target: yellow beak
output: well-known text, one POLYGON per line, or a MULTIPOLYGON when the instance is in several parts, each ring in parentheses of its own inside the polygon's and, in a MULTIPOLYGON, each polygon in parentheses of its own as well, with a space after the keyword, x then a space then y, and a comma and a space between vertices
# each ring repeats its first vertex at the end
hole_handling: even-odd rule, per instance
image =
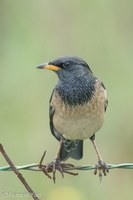
POLYGON ((48 64, 49 63, 44 63, 40 65, 35 68, 42 69, 47 69, 57 71, 62 68, 60 68, 60 67, 48 64))

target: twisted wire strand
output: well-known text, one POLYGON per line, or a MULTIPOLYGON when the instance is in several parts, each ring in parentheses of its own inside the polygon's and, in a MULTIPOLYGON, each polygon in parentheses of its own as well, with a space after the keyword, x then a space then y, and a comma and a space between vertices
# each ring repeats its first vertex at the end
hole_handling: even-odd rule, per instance
MULTIPOLYGON (((24 170, 39 171, 43 171, 38 167, 39 165, 39 163, 32 163, 34 164, 30 164, 21 166, 14 166, 18 169, 16 170, 24 170)), ((111 169, 121 168, 122 169, 133 169, 133 163, 124 163, 120 164, 108 164, 108 168, 111 169)), ((93 165, 84 165, 82 166, 68 167, 66 169, 66 167, 62 169, 69 170, 94 170, 95 168, 95 166, 93 165)), ((12 168, 9 166, 2 166, 4 167, 0 167, 0 171, 12 171, 12 168)))

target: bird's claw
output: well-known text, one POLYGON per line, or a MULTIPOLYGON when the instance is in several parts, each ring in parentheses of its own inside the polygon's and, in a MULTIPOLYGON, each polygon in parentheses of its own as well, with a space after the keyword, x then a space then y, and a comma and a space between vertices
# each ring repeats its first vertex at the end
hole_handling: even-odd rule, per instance
POLYGON ((64 173, 66 173, 72 175, 78 175, 78 173, 73 173, 67 170, 69 167, 70 169, 74 167, 74 165, 67 163, 61 163, 60 159, 59 158, 55 158, 54 161, 50 162, 45 165, 42 164, 42 162, 46 153, 45 151, 44 154, 41 159, 39 166, 39 167, 44 173, 47 177, 51 179, 51 176, 48 174, 52 172, 53 174, 53 180, 55 184, 56 178, 55 173, 56 175, 56 170, 58 170, 61 174, 64 179, 64 173))
POLYGON ((95 165, 95 166, 94 174, 96 175, 99 170, 99 178, 101 182, 102 179, 102 173, 105 177, 107 174, 108 172, 109 174, 109 169, 107 164, 101 160, 100 161, 99 159, 98 164, 95 165))
POLYGON ((64 179, 64 177, 62 165, 60 161, 60 159, 56 158, 54 158, 56 159, 52 162, 47 163, 45 169, 47 173, 53 172, 53 180, 55 184, 56 177, 55 174, 57 169, 61 174, 64 179))
POLYGON ((53 162, 47 163, 45 167, 45 173, 46 175, 51 172, 53 173, 53 180, 55 184, 56 178, 55 173, 56 175, 56 170, 58 170, 61 174, 64 179, 64 173, 66 173, 72 175, 78 175, 78 173, 74 173, 70 172, 67 170, 64 169, 67 168, 71 168, 75 167, 71 164, 67 163, 61 163, 60 159, 56 158, 53 162))

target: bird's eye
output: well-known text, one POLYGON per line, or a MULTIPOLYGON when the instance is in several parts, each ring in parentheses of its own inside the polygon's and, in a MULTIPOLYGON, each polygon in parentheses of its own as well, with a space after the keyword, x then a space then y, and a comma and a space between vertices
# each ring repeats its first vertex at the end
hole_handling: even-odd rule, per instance
POLYGON ((63 67, 65 68, 69 66, 71 64, 69 62, 65 62, 64 64, 63 62, 63 67))
POLYGON ((52 65, 52 62, 47 63, 50 65, 52 65))

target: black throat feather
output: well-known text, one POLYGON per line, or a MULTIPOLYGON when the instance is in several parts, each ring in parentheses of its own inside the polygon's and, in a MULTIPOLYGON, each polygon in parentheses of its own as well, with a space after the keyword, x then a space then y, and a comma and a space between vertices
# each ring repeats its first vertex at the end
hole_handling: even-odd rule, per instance
POLYGON ((89 79, 84 77, 79 78, 65 81, 59 81, 57 84, 55 89, 56 89, 61 98, 64 103, 70 106, 72 106, 83 105, 83 104, 88 102, 93 97, 95 90, 95 85, 96 79, 94 76, 90 78, 89 79))

